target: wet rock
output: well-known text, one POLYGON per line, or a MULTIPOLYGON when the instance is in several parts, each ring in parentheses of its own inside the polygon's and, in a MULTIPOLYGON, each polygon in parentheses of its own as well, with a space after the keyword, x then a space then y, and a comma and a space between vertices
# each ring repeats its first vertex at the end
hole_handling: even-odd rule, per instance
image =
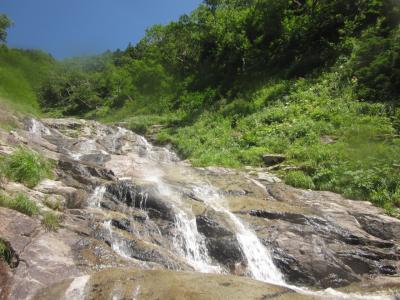
POLYGON ((121 202, 131 207, 134 207, 146 210, 150 218, 159 218, 167 220, 174 222, 175 219, 174 214, 172 207, 168 204, 154 191, 150 189, 146 189, 132 183, 128 181, 118 181, 120 182, 113 183, 107 186, 107 195, 104 197, 109 197, 115 202, 121 202))
POLYGON ((286 160, 286 158, 284 155, 274 154, 263 154, 262 157, 263 161, 266 166, 270 166, 278 164, 286 160))
POLYGON ((83 183, 91 182, 90 177, 97 177, 106 180, 115 180, 115 176, 112 170, 97 166, 92 166, 80 163, 70 160, 59 160, 58 166, 62 171, 68 173, 79 181, 83 183))
POLYGON ((380 269, 379 268, 381 274, 388 275, 396 275, 397 273, 396 267, 389 265, 384 265, 386 266, 381 266, 380 269))
POLYGON ((261 225, 264 221, 253 221, 259 235, 261 228, 279 231, 279 236, 268 235, 264 238, 265 243, 274 249, 274 260, 276 264, 286 276, 288 281, 296 284, 326 287, 339 287, 361 280, 361 275, 370 274, 377 274, 387 272, 387 274, 396 274, 396 267, 385 267, 390 265, 397 266, 400 258, 396 246, 392 243, 388 243, 377 239, 344 223, 340 226, 332 221, 318 216, 310 216, 297 213, 262 211, 252 210, 248 214, 265 220, 265 226, 261 225), (274 228, 270 229, 268 224, 273 224, 274 228), (350 230, 358 233, 353 234, 350 230))
POLYGON ((234 234, 222 226, 214 220, 204 215, 200 215, 196 217, 196 219, 197 227, 200 233, 204 235, 209 238, 216 238, 226 236, 230 236, 234 235, 234 234))
POLYGON ((220 263, 228 267, 228 269, 235 269, 235 265, 245 263, 245 258, 237 240, 235 233, 232 232, 219 223, 214 219, 208 216, 204 215, 200 215, 196 217, 196 221, 198 229, 198 231, 206 237, 206 245, 209 252, 210 257, 211 257, 220 263))
POLYGON ((284 287, 280 287, 241 277, 219 275, 169 271, 165 270, 150 270, 146 271, 131 269, 110 269, 93 274, 80 285, 77 284, 79 278, 71 279, 55 285, 49 289, 45 289, 36 295, 35 300, 47 300, 60 299, 67 295, 71 285, 76 286, 83 286, 77 292, 81 293, 88 299, 108 300, 113 298, 124 299, 148 299, 179 300, 187 299, 198 300, 206 300, 213 299, 217 300, 228 299, 244 300, 253 299, 301 300, 306 299, 319 299, 298 294, 284 287))
POLYGON ((69 209, 79 209, 85 207, 87 204, 87 200, 88 196, 85 190, 76 190, 72 193, 68 195, 70 196, 67 199, 66 203, 66 207, 69 209))
POLYGON ((400 239, 400 222, 393 218, 387 217, 384 218, 375 216, 370 214, 362 214, 354 213, 353 215, 358 221, 361 225, 364 230, 370 234, 381 239, 387 240, 396 239, 400 239))
POLYGON ((111 157, 109 154, 99 153, 93 153, 89 154, 85 154, 79 157, 79 161, 80 159, 82 162, 96 165, 101 166, 111 159, 111 157))
POLYGON ((128 219, 114 219, 111 221, 111 225, 118 228, 118 229, 123 230, 128 232, 132 232, 131 223, 128 219))

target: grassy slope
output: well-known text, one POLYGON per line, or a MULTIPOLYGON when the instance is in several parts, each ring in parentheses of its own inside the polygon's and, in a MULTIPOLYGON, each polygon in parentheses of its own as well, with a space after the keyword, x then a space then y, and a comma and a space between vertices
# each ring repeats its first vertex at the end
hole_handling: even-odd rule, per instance
POLYGON ((159 115, 137 115, 132 117, 132 112, 127 108, 109 116, 107 121, 120 121, 125 119, 131 128, 142 133, 152 124, 164 124, 168 126, 157 135, 159 142, 172 142, 183 158, 188 158, 197 166, 218 165, 236 167, 247 165, 262 165, 261 155, 265 153, 283 153, 289 159, 283 164, 298 167, 298 171, 279 171, 289 184, 300 187, 335 191, 353 199, 369 200, 386 209, 388 213, 399 216, 400 200, 400 176, 396 166, 400 164, 400 139, 397 138, 393 120, 387 118, 384 104, 371 104, 358 101, 353 94, 353 84, 349 83, 343 86, 338 86, 339 74, 331 72, 312 80, 283 81, 267 84, 244 99, 239 98, 230 103, 221 103, 198 116, 180 123, 179 119, 183 114, 178 112, 159 115), (119 118, 114 120, 113 115, 119 118))
MULTIPOLYGON (((36 89, 40 84, 41 80, 45 77, 49 69, 54 61, 46 54, 36 51, 23 51, 16 49, 11 49, 4 47, 0 47, 0 106, 2 111, 10 111, 38 116, 40 115, 40 109, 37 98, 36 89)), ((12 126, 11 122, 9 117, 3 115, 0 120, 1 126, 12 126)))

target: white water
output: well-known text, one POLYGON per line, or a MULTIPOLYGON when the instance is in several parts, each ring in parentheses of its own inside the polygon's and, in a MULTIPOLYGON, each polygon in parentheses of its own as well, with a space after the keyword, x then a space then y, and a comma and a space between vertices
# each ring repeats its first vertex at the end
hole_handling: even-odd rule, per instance
POLYGON ((224 199, 210 186, 205 185, 201 186, 196 186, 193 190, 198 198, 203 200, 207 204, 215 210, 223 213, 232 221, 236 228, 236 236, 240 246, 247 260, 247 264, 248 271, 253 278, 262 281, 269 283, 281 285, 285 284, 282 274, 276 267, 269 252, 257 237, 255 233, 248 228, 241 220, 224 206, 224 199))
POLYGON ((34 119, 30 119, 31 123, 29 130, 29 132, 36 136, 49 135, 51 134, 50 130, 43 124, 40 122, 34 119))
POLYGON ((223 270, 220 267, 212 265, 211 260, 208 255, 208 251, 205 242, 204 237, 198 232, 197 228, 196 219, 193 217, 191 218, 182 210, 176 213, 176 225, 177 233, 174 238, 174 244, 177 249, 184 255, 188 263, 198 271, 205 273, 219 273, 223 270))
POLYGON ((88 200, 89 207, 96 208, 100 208, 101 206, 101 201, 103 198, 106 191, 106 187, 104 186, 97 186, 94 191, 90 196, 88 200))
POLYGON ((126 259, 130 260, 132 259, 130 255, 129 256, 129 251, 123 241, 119 239, 114 237, 114 235, 112 227, 111 220, 103 222, 103 226, 109 233, 111 241, 111 246, 112 250, 122 257, 126 259))

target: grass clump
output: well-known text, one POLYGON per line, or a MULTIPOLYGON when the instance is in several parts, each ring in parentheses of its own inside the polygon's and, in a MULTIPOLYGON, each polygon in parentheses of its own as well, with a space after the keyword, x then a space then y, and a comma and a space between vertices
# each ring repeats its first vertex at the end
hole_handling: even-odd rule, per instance
POLYGON ((56 232, 59 229, 60 225, 58 216, 55 213, 51 212, 45 212, 43 215, 42 224, 46 231, 52 231, 56 232))
POLYGON ((11 180, 22 183, 29 187, 33 187, 37 185, 42 179, 51 177, 52 173, 52 167, 50 162, 37 153, 23 148, 19 148, 11 154, 7 156, 0 161, 0 169, 5 177, 11 180))
POLYGON ((3 194, 0 194, 0 206, 9 208, 30 216, 31 216, 35 215, 39 213, 39 209, 35 202, 29 199, 26 195, 22 194, 18 194, 13 198, 7 196, 3 194))

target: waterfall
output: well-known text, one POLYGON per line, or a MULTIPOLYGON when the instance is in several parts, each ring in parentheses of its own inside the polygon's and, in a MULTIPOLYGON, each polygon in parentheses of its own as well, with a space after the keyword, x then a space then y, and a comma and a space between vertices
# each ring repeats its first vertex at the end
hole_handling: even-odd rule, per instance
POLYGON ((104 229, 107 230, 110 236, 112 250, 122 257, 126 259, 132 259, 130 255, 129 256, 129 251, 124 243, 124 242, 119 239, 114 237, 114 235, 112 227, 112 222, 110 219, 109 221, 105 221, 103 224, 104 229))
POLYGON ((100 208, 101 206, 101 201, 103 198, 106 191, 106 187, 104 186, 97 186, 94 191, 90 196, 88 200, 88 203, 89 207, 96 208, 100 208))
POLYGON ((191 265, 196 271, 208 273, 221 273, 221 268, 212 264, 205 243, 204 238, 198 231, 195 216, 189 211, 185 211, 180 194, 174 192, 169 185, 162 180, 162 172, 158 172, 153 168, 153 172, 145 173, 143 175, 143 179, 154 184, 159 194, 167 199, 171 200, 171 203, 175 212, 175 226, 176 234, 174 235, 173 244, 178 251, 184 256, 189 265, 191 265))
POLYGON ((236 228, 236 237, 243 252, 246 258, 250 275, 255 279, 269 283, 281 285, 285 284, 282 274, 274 264, 271 255, 265 246, 260 242, 255 233, 251 230, 235 215, 224 206, 224 199, 211 186, 205 185, 193 187, 193 190, 198 198, 202 199, 204 202, 215 210, 223 213, 232 221, 236 228))
POLYGON ((185 212, 181 211, 176 214, 176 225, 177 233, 174 238, 174 244, 186 258, 189 264, 197 270, 204 273, 221 273, 221 268, 217 266, 212 265, 209 257, 204 238, 198 231, 195 217, 189 218, 185 212))
POLYGON ((30 122, 29 127, 29 132, 35 136, 39 136, 40 137, 43 135, 50 135, 51 133, 49 129, 43 124, 35 119, 30 119, 29 122, 30 122))

